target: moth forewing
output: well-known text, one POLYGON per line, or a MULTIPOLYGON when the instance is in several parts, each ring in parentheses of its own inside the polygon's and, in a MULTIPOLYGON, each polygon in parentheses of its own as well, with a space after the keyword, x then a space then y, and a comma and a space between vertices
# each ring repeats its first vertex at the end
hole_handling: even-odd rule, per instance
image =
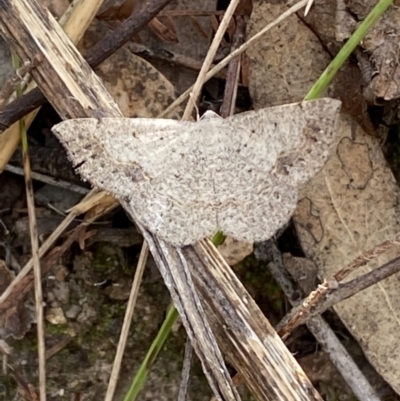
POLYGON ((267 240, 289 219, 294 211, 297 197, 297 187, 315 174, 324 164, 327 159, 333 139, 333 132, 341 101, 326 98, 312 101, 274 107, 240 114, 226 119, 206 118, 195 123, 158 119, 87 119, 66 121, 56 126, 53 131, 68 146, 70 159, 78 166, 78 172, 94 185, 113 194, 119 199, 128 200, 130 207, 138 211, 138 220, 150 231, 171 244, 178 246, 192 244, 221 230, 239 239, 251 242, 267 240))

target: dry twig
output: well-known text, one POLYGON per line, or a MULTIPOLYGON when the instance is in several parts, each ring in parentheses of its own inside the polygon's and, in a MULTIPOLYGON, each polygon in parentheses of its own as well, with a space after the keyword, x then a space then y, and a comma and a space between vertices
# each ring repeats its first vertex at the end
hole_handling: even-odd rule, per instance
MULTIPOLYGON (((136 13, 132 14, 132 16, 124 21, 118 28, 106 35, 103 39, 87 52, 86 59, 90 66, 96 67, 113 54, 117 50, 148 24, 148 22, 156 16, 158 12, 166 6, 172 0, 152 0, 147 3, 145 8, 136 13)), ((32 90, 27 94, 6 106, 0 115, 0 131, 9 128, 15 122, 36 109, 46 102, 46 99, 39 88, 32 90)))
POLYGON ((318 286, 317 290, 312 292, 296 307, 291 310, 278 326, 278 332, 283 338, 297 326, 305 323, 308 318, 322 313, 336 303, 347 298, 364 289, 397 272, 399 267, 395 260, 362 276, 355 279, 348 283, 342 284, 337 283, 343 279, 349 274, 393 247, 399 245, 400 241, 400 235, 392 240, 388 240, 361 255, 336 273, 331 278, 325 279, 323 283, 318 286))
POLYGON ((306 322, 311 318, 321 314, 336 304, 381 281, 400 271, 400 258, 396 258, 386 264, 348 282, 339 284, 336 288, 328 289, 320 292, 316 300, 303 306, 304 300, 288 314, 279 324, 277 328, 278 332, 281 336, 286 336, 296 327, 306 322))
POLYGON ((211 44, 201 68, 195 83, 191 92, 192 102, 188 102, 182 118, 182 120, 189 120, 193 110, 194 106, 197 102, 202 88, 206 79, 205 77, 216 54, 221 41, 230 22, 236 8, 239 3, 239 0, 232 0, 229 5, 220 24, 211 44))
MULTIPOLYGON (((40 401, 46 401, 46 368, 45 351, 44 328, 43 301, 39 252, 39 245, 33 189, 29 156, 28 151, 28 142, 25 124, 23 119, 19 122, 22 145, 22 153, 27 204, 29 223, 29 229, 34 273, 35 297, 35 310, 37 326, 38 351, 39 371, 39 387, 40 401)), ((14 67, 19 69, 19 59, 13 52, 12 57, 14 67)), ((17 86, 17 96, 21 94, 21 89, 17 86)))
MULTIPOLYGON (((379 397, 339 340, 327 323, 319 314, 307 320, 307 327, 322 347, 328 354, 331 360, 354 393, 360 401, 380 401, 379 397)), ((295 307, 299 302, 293 301, 294 297, 294 290, 291 282, 287 277, 287 273, 282 261, 281 254, 275 245, 271 244, 271 252, 273 261, 268 264, 268 268, 275 279, 280 285, 291 305, 295 307)))
MULTIPOLYGON (((240 75, 241 65, 241 61, 242 55, 240 55, 235 58, 229 63, 226 78, 224 94, 223 101, 221 107, 220 113, 221 117, 225 118, 229 116, 234 114, 236 102, 238 84, 240 75)), ((240 46, 243 42, 245 37, 246 26, 244 20, 241 16, 236 16, 236 27, 232 42, 232 50, 234 50, 240 46)))
MULTIPOLYGON (((37 181, 52 185, 56 187, 67 189, 80 194, 85 195, 89 193, 89 189, 82 186, 77 185, 64 180, 54 178, 50 176, 32 171, 31 174, 31 178, 37 181)), ((7 164, 4 170, 18 175, 24 175, 22 168, 7 164)))

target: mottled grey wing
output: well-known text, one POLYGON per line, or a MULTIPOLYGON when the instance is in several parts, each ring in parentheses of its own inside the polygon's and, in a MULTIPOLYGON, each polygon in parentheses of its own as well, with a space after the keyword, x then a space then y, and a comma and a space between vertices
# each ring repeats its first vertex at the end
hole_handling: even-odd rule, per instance
POLYGON ((252 242, 265 240, 273 236, 278 229, 288 221, 296 205, 297 197, 297 186, 285 183, 270 172, 260 170, 238 158, 232 157, 231 162, 225 170, 221 170, 215 173, 216 191, 221 201, 214 206, 217 213, 217 227, 225 233, 235 238, 252 242))
POLYGON ((164 159, 169 155, 163 150, 169 147, 169 143, 186 127, 192 123, 163 119, 146 119, 112 118, 96 119, 90 118, 67 120, 53 127, 53 131, 67 149, 69 157, 83 178, 99 188, 112 193, 117 197, 122 196, 130 196, 134 191, 135 183, 161 173, 164 159))
POLYGON ((285 225, 291 217, 297 204, 297 188, 283 183, 274 185, 266 186, 259 192, 250 194, 248 198, 248 202, 243 202, 243 199, 238 198, 237 203, 233 202, 227 203, 220 207, 217 215, 218 225, 224 233, 237 239, 241 239, 250 242, 257 242, 264 241, 272 237, 276 233, 278 229, 285 225))
POLYGON ((271 237, 292 215, 296 202, 298 184, 304 182, 319 170, 326 161, 332 141, 332 134, 340 103, 329 98, 315 101, 276 107, 242 114, 223 120, 203 120, 197 123, 181 123, 173 120, 125 119, 96 119, 70 120, 55 126, 54 131, 66 146, 73 161, 81 175, 96 186, 112 193, 118 197, 128 198, 143 224, 153 232, 176 245, 190 244, 220 229, 233 236, 251 241, 260 241, 271 237))
POLYGON ((202 120, 190 126, 168 144, 168 156, 163 165, 163 174, 149 181, 144 181, 139 184, 135 193, 130 200, 130 204, 143 224, 151 231, 172 244, 180 246, 193 243, 207 236, 213 235, 218 229, 217 214, 221 200, 215 186, 215 171, 228 166, 230 162, 228 149, 230 142, 230 129, 221 118, 211 120, 202 120))
POLYGON ((231 157, 230 172, 224 171, 217 180, 221 195, 231 193, 235 196, 223 202, 217 214, 218 225, 226 234, 252 242, 265 240, 269 238, 290 219, 296 206, 298 185, 306 181, 316 173, 326 163, 333 140, 333 132, 341 102, 330 99, 322 99, 311 102, 306 102, 270 108, 237 115, 224 120, 232 129, 232 141, 236 148, 231 157))
MULTIPOLYGON (((214 234, 217 230, 217 215, 216 211, 210 203, 193 203, 188 199, 184 198, 180 199, 172 193, 177 188, 170 188, 169 183, 159 179, 151 181, 143 181, 138 183, 137 190, 129 200, 130 207, 135 210, 135 214, 140 221, 147 229, 161 238, 177 246, 192 244, 206 237, 214 234)), ((186 190, 190 191, 190 187, 186 190)))
POLYGON ((235 126, 235 134, 242 137, 240 156, 252 163, 255 167, 266 172, 271 171, 271 163, 273 167, 273 173, 283 181, 291 185, 297 185, 305 182, 319 171, 326 161, 333 142, 333 133, 340 108, 341 102, 334 99, 325 98, 316 100, 274 107, 259 110, 236 115, 224 120, 235 126))

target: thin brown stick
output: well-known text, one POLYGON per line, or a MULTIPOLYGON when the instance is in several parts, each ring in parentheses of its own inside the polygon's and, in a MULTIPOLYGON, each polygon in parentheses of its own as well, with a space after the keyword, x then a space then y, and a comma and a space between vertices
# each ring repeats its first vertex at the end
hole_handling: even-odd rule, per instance
POLYGON ((23 66, 17 69, 14 73, 3 85, 0 91, 0 111, 7 102, 8 102, 12 94, 16 89, 21 82, 23 78, 33 67, 30 61, 26 61, 23 66))
MULTIPOLYGON (((146 4, 137 14, 135 13, 121 24, 117 29, 107 35, 103 39, 87 52, 86 59, 90 66, 95 67, 108 58, 134 35, 136 34, 168 4, 172 0, 149 0, 146 4)), ((33 111, 47 101, 39 88, 36 88, 27 94, 11 103, 4 108, 0 114, 0 130, 4 130, 24 116, 33 111)))
POLYGON ((396 258, 385 264, 367 273, 348 282, 339 285, 338 289, 333 289, 327 293, 322 302, 317 304, 310 309, 308 316, 312 317, 323 313, 330 308, 340 302, 377 283, 399 272, 400 272, 400 258, 396 258))
POLYGON ((278 334, 287 335, 296 327, 308 321, 308 319, 321 314, 336 304, 381 281, 399 272, 400 272, 400 258, 396 258, 386 264, 348 282, 341 284, 336 288, 333 288, 327 291, 318 303, 312 304, 310 308, 307 308, 305 313, 299 314, 297 308, 293 308, 297 311, 291 320, 286 321, 286 319, 279 324, 280 329, 278 334))
MULTIPOLYGON (((307 321, 307 326, 318 342, 329 356, 331 360, 354 393, 360 401, 379 401, 380 399, 361 371, 355 363, 333 331, 321 316, 317 315, 307 321)), ((276 280, 280 285, 291 305, 295 307, 299 302, 294 301, 294 290, 292 282, 288 277, 287 271, 283 265, 282 256, 275 244, 271 244, 270 251, 272 262, 268 263, 268 269, 276 280)), ((296 290, 304 293, 304 288, 297 288, 296 290)))
POLYGON ((335 300, 338 302, 355 294, 348 290, 344 291, 343 288, 350 288, 347 284, 354 283, 357 279, 357 286, 352 286, 353 292, 357 287, 359 291, 381 280, 387 274, 393 274, 397 271, 395 264, 390 270, 382 269, 385 265, 350 282, 345 284, 338 284, 339 280, 343 280, 346 276, 360 267, 365 265, 389 249, 400 245, 400 235, 391 240, 385 241, 372 249, 365 252, 339 271, 319 285, 317 289, 309 294, 299 305, 291 310, 282 320, 278 326, 278 333, 283 337, 292 331, 297 326, 304 323, 309 316, 319 314, 326 310, 328 305, 333 306, 332 301, 328 302, 328 297, 331 299, 333 293, 335 293, 335 300), (315 313, 316 309, 320 312, 315 313))
POLYGON ((34 201, 33 188, 30 165, 27 144, 27 135, 23 119, 20 121, 21 133, 23 137, 23 161, 25 176, 25 181, 27 204, 29 220, 29 226, 33 265, 35 292, 35 307, 37 328, 38 350, 39 372, 39 387, 40 401, 46 401, 46 366, 45 351, 44 328, 43 299, 39 250, 39 246, 35 208, 34 201))
MULTIPOLYGON (((39 374, 39 387, 40 401, 46 401, 46 368, 45 351, 44 328, 43 299, 40 262, 39 253, 39 245, 36 216, 33 191, 30 163, 28 152, 28 145, 27 134, 24 119, 19 121, 20 134, 22 141, 22 153, 27 204, 29 223, 29 229, 32 255, 35 291, 35 308, 38 348, 39 374)), ((18 56, 12 51, 12 61, 14 68, 19 69, 20 63, 18 56)), ((17 96, 21 95, 22 91, 17 85, 16 92, 17 96)))
MULTIPOLYGON (((84 195, 88 194, 90 191, 89 189, 79 185, 74 184, 64 180, 59 179, 43 174, 32 171, 31 174, 31 178, 38 181, 61 188, 67 189, 74 192, 84 195)), ((23 175, 23 169, 9 164, 7 164, 4 170, 18 175, 23 175)))
POLYGON ((182 120, 189 120, 195 106, 200 95, 203 85, 205 81, 207 72, 209 69, 217 52, 219 46, 227 28, 231 20, 235 10, 238 5, 240 0, 231 0, 231 1, 218 28, 199 73, 191 93, 192 101, 188 103, 186 107, 183 115, 182 120))
MULTIPOLYGON (((229 63, 226 78, 223 100, 220 111, 221 118, 225 118, 234 114, 236 102, 238 84, 240 75, 241 65, 241 54, 235 58, 229 63)), ((243 18, 237 15, 236 20, 236 27, 232 42, 232 50, 236 49, 244 42, 246 26, 243 18)))

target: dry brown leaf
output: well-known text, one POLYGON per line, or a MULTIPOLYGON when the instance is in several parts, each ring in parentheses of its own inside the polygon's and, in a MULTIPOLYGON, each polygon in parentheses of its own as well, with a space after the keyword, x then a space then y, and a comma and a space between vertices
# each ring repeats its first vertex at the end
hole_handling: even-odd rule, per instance
MULTIPOLYGON (((247 54, 250 59, 250 67, 249 88, 255 108, 259 108, 302 100, 315 81, 331 60, 318 38, 314 34, 296 15, 292 15, 272 30, 261 40, 247 50, 247 54)), ((271 22, 286 10, 285 5, 256 1, 253 6, 253 11, 248 26, 248 37, 252 36, 268 23, 271 22)), ((329 92, 324 94, 329 96, 329 92)))
MULTIPOLYGON (((148 118, 155 117, 161 113, 176 97, 175 89, 169 80, 148 62, 140 57, 135 55, 124 47, 116 52, 100 65, 95 71, 102 79, 104 84, 115 100, 123 113, 127 117, 144 117, 148 118)), ((95 22, 91 26, 85 36, 84 41, 81 45, 86 49, 92 46, 104 35, 108 32, 108 28, 101 22, 95 22)), ((179 118, 179 109, 174 116, 179 118)))
POLYGON ((126 117, 155 117, 163 111, 175 98, 175 91, 173 85, 158 71, 149 63, 141 58, 122 48, 115 53, 97 68, 96 72, 102 79, 104 84, 115 100, 126 117))
POLYGON ((370 87, 376 97, 388 100, 400 98, 400 17, 400 9, 397 7, 391 7, 365 37, 362 44, 363 48, 369 52, 377 70, 372 79, 370 87))
POLYGON ((52 15, 58 18, 62 16, 67 9, 69 5, 69 1, 67 0, 40 0, 39 3, 44 7, 48 9, 52 15))
MULTIPOLYGON (((300 191, 299 206, 294 216, 294 220, 302 247, 307 256, 317 264, 320 278, 329 277, 362 253, 386 240, 392 239, 400 230, 399 214, 396 206, 399 202, 399 189, 392 174, 385 161, 377 140, 367 135, 356 122, 343 114, 337 132, 336 149, 323 169, 300 191)), ((400 393, 399 355, 400 335, 399 298, 400 284, 397 278, 393 276, 378 284, 337 305, 335 309, 349 330, 358 341, 370 361, 376 369, 396 391, 400 393)), ((400 249, 393 248, 349 277, 368 272, 400 255, 400 249)))
MULTIPOLYGON (((194 60, 203 61, 207 53, 213 35, 212 18, 208 15, 190 15, 196 11, 208 13, 213 13, 216 9, 216 0, 206 0, 201 2, 193 0, 176 0, 167 5, 163 11, 164 14, 175 11, 179 15, 163 16, 159 16, 159 20, 170 28, 173 23, 173 32, 176 34, 177 42, 160 42, 148 26, 139 33, 140 43, 157 52, 168 54, 184 56, 194 60)), ((181 93, 194 83, 197 76, 197 72, 183 68, 176 64, 167 63, 154 57, 152 60, 153 65, 172 82, 177 91, 181 93)), ((137 0, 140 5, 144 0, 137 0)))
MULTIPOLYGON (((399 202, 399 189, 385 161, 376 139, 367 136, 360 126, 349 117, 343 116, 338 131, 337 148, 325 168, 302 191, 295 218, 300 240, 307 256, 318 266, 320 277, 330 276, 362 253, 387 239, 392 239, 400 230, 397 206, 399 202)), ((331 59, 324 51, 319 41, 298 18, 294 16, 283 24, 247 53, 250 58, 250 90, 255 109, 299 100, 303 98, 331 59)), ((340 317, 363 348, 368 358, 382 376, 400 393, 400 375, 398 369, 400 358, 398 351, 400 339, 399 328, 400 319, 397 315, 400 306, 398 280, 392 277, 349 300, 341 303, 336 309, 340 317)), ((281 5, 256 2, 249 26, 249 35, 255 34, 261 26, 275 18, 283 9, 281 5)), ((372 265, 365 267, 364 272, 397 256, 400 250, 393 249, 391 254, 385 254, 372 265)), ((322 36, 328 37, 328 31, 324 31, 322 36)))

